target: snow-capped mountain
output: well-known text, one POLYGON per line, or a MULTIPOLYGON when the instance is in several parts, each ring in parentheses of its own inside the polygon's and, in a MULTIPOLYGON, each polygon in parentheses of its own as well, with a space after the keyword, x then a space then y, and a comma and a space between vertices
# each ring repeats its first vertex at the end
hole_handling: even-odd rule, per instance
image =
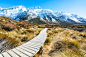
POLYGON ((39 5, 38 7, 34 7, 26 8, 25 6, 21 5, 17 6, 15 6, 10 8, 6 8, 6 9, 0 7, 0 16, 5 16, 15 20, 19 20, 25 17, 28 17, 27 20, 33 19, 38 17, 39 15, 40 19, 41 19, 49 21, 49 22, 58 23, 58 20, 63 21, 74 23, 86 23, 86 19, 75 14, 68 13, 64 12, 61 12, 53 11, 49 9, 42 9, 39 5))

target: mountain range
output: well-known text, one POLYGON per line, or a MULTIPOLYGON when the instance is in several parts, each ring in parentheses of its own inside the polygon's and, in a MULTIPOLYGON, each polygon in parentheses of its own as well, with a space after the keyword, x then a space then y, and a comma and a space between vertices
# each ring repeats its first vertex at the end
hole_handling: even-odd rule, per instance
POLYGON ((0 6, 0 16, 3 16, 8 17, 14 20, 23 20, 28 21, 32 19, 40 17, 40 20, 43 20, 49 22, 54 23, 58 24, 57 23, 61 24, 61 23, 65 24, 64 23, 70 24, 68 23, 75 24, 86 24, 86 18, 81 17, 75 14, 67 13, 68 12, 63 12, 53 11, 49 9, 42 9, 39 5, 38 7, 34 7, 26 8, 26 7, 22 5, 18 5, 10 8, 1 8, 0 6))

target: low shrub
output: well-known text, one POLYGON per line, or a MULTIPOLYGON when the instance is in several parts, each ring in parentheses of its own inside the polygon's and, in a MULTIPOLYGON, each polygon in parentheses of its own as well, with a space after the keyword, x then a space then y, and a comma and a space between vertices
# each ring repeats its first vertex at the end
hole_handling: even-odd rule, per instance
POLYGON ((53 30, 53 33, 57 33, 59 32, 55 30, 54 32, 53 30))
POLYGON ((46 43, 51 43, 51 39, 50 38, 46 38, 45 44, 46 43))
POLYGON ((9 27, 3 27, 1 28, 7 31, 12 31, 13 29, 9 27))
POLYGON ((44 44, 44 46, 50 44, 51 43, 51 39, 50 38, 46 38, 46 40, 44 44))
POLYGON ((0 34, 0 38, 5 39, 9 38, 8 37, 7 35, 0 34))
POLYGON ((20 34, 26 34, 26 31, 25 31, 20 34))
POLYGON ((23 37, 21 40, 21 42, 24 42, 28 40, 28 37, 23 37))
POLYGON ((30 32, 26 31, 24 31, 20 34, 28 34, 30 32))
POLYGON ((80 46, 79 42, 75 41, 73 42, 75 47, 78 48, 80 48, 80 46))
POLYGON ((37 32, 37 34, 35 35, 37 35, 41 32, 37 32))
POLYGON ((29 29, 30 30, 25 30, 30 33, 34 33, 34 31, 29 29))
POLYGON ((86 46, 85 46, 83 47, 81 48, 86 51, 86 46))
POLYGON ((50 37, 50 34, 47 34, 47 37, 50 37))

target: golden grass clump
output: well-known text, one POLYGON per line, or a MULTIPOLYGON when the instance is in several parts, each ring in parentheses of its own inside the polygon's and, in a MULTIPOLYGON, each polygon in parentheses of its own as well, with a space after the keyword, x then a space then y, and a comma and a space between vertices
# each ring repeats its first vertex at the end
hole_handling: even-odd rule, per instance
POLYGON ((44 43, 44 48, 47 44, 48 45, 52 42, 51 39, 52 38, 46 38, 46 39, 44 43))
MULTIPOLYGON (((52 39, 54 38, 54 41, 55 43, 53 43, 53 45, 51 46, 51 49, 50 52, 48 53, 50 57, 52 55, 52 56, 56 56, 56 53, 62 53, 68 57, 84 57, 85 55, 84 55, 83 50, 84 50, 84 52, 86 52, 85 46, 86 46, 86 38, 85 38, 86 36, 85 36, 86 35, 85 32, 74 31, 75 30, 67 29, 68 28, 64 29, 64 28, 59 28, 57 29, 57 28, 52 28, 52 29, 50 29, 47 31, 48 32, 47 37, 50 37, 50 38, 52 39), (53 38, 51 38, 51 36, 53 36, 53 35, 57 35, 57 36, 55 36, 55 37, 58 37, 56 38, 56 41, 54 37, 53 38), (50 34, 50 32, 53 32, 53 34, 50 34), (55 33, 56 30, 58 33, 55 33), (81 33, 83 33, 81 34, 81 33), (82 49, 84 49, 82 50, 82 49), (58 38, 58 39, 57 39, 58 38), (53 54, 53 55, 52 54, 53 54)), ((53 42, 53 39, 51 43, 53 42)), ((62 56, 61 54, 58 54, 62 56)))

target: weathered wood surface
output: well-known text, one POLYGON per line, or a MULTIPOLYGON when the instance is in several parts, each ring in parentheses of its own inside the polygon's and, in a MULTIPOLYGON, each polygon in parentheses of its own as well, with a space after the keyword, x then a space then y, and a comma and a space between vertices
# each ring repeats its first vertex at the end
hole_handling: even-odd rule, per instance
POLYGON ((19 46, 13 49, 9 50, 6 52, 0 54, 0 57, 32 57, 39 51, 41 46, 43 46, 44 43, 46 39, 47 35, 46 30, 47 32, 47 28, 45 28, 45 29, 41 31, 39 35, 36 36, 36 37, 22 45, 19 46))

